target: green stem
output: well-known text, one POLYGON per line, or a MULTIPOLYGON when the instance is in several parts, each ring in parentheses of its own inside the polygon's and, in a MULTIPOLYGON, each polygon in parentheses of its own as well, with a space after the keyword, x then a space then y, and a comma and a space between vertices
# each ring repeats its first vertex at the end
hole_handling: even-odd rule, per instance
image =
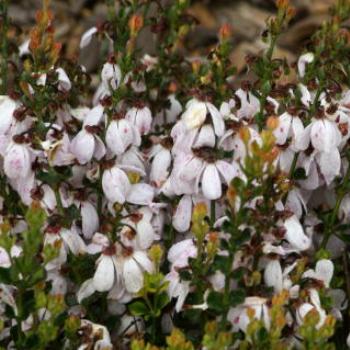
POLYGON ((213 228, 216 220, 216 201, 214 200, 212 200, 210 204, 210 222, 211 228, 213 228))
POLYGON ((55 192, 55 196, 57 205, 58 211, 61 215, 64 215, 64 210, 61 198, 59 191, 59 186, 57 186, 54 192, 55 192))

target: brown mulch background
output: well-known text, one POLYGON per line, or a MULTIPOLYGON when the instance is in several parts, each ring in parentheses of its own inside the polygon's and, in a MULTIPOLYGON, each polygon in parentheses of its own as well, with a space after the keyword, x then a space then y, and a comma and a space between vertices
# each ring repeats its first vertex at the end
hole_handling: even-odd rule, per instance
MULTIPOLYGON (((274 0, 248 0, 244 1, 234 0, 204 0, 195 1, 189 12, 200 21, 200 26, 188 36, 187 43, 191 55, 203 55, 216 43, 218 29, 222 23, 230 23, 233 29, 233 44, 232 59, 236 67, 241 70, 244 65, 244 58, 248 53, 255 54, 262 50, 263 46, 260 37, 265 27, 265 20, 275 13, 274 0)), ((80 38, 84 31, 99 22, 103 22, 106 18, 106 8, 102 1, 82 0, 52 0, 52 7, 55 14, 55 23, 57 39, 64 44, 65 55, 69 58, 79 58, 80 62, 86 66, 89 71, 94 71, 99 63, 99 47, 97 41, 80 54, 78 49, 80 38)), ((285 57, 292 63, 302 50, 311 34, 318 28, 327 17, 330 5, 334 4, 335 0, 290 0, 297 10, 297 14, 292 22, 288 31, 279 39, 276 55, 280 57, 285 57)), ((34 23, 35 11, 41 7, 41 0, 12 0, 9 8, 10 16, 17 27, 24 28, 23 41, 29 29, 34 23)), ((145 44, 151 41, 144 38, 145 51, 153 51, 145 44)))

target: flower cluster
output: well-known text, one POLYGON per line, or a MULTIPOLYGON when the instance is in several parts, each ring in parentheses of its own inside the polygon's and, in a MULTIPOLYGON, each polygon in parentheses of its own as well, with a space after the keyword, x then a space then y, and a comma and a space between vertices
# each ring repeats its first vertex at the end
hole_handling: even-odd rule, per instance
POLYGON ((262 57, 250 57, 246 60, 258 78, 255 84, 245 81, 235 88, 232 82, 234 71, 228 57, 230 32, 226 25, 221 29, 218 43, 207 60, 191 61, 181 56, 181 43, 192 25, 184 14, 190 3, 179 0, 165 8, 155 1, 161 17, 147 17, 150 1, 121 2, 119 9, 109 2, 110 19, 105 24, 88 30, 81 39, 80 48, 87 48, 94 36, 108 43, 110 52, 99 73, 100 83, 91 97, 88 77, 84 67, 60 59, 61 46, 54 42, 52 16, 46 2, 28 41, 14 54, 18 67, 13 85, 7 82, 6 91, 0 98, 0 219, 0 345, 8 349, 109 349, 118 348, 149 349, 147 342, 172 349, 229 349, 331 348, 331 342, 345 342, 350 278, 348 255, 350 212, 350 152, 350 91, 334 71, 321 48, 326 45, 331 59, 336 59, 346 77, 348 70, 336 53, 350 52, 341 24, 350 8, 340 0, 327 31, 317 33, 313 50, 301 55, 294 68, 271 56, 276 39, 294 13, 287 1, 277 1, 278 17, 269 21, 265 39, 270 45, 262 57), (146 55, 139 59, 136 40, 139 33, 147 24, 160 39, 158 57, 146 55), (292 69, 298 78, 286 82, 292 69))

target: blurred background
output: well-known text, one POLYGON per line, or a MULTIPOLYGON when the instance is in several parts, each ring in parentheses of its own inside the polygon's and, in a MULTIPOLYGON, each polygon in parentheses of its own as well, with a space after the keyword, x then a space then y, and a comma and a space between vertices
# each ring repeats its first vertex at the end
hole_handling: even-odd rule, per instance
MULTIPOLYGON (((216 42, 218 29, 223 23, 229 23, 233 30, 233 48, 231 58, 240 72, 244 65, 244 59, 247 54, 257 54, 263 47, 260 38, 265 26, 265 20, 275 13, 274 0, 203 0, 201 1, 194 1, 189 13, 196 17, 200 24, 198 28, 189 34, 186 45, 189 51, 188 55, 205 55, 216 42)), ((55 16, 55 23, 57 38, 63 44, 66 57, 71 58, 77 58, 90 72, 95 70, 99 64, 99 44, 95 41, 83 52, 79 53, 79 43, 82 33, 95 24, 103 22, 106 18, 106 7, 102 1, 92 0, 51 0, 52 6, 55 16)), ((291 24, 289 30, 279 39, 276 56, 281 57, 286 57, 289 62, 294 62, 312 34, 323 22, 327 18, 329 7, 334 4, 335 0, 290 0, 298 12, 291 24)), ((9 9, 11 18, 17 26, 24 29, 21 40, 24 40, 28 33, 29 29, 34 23, 35 11, 41 7, 41 0, 11 0, 9 9)), ((146 33, 140 43, 146 51, 152 53, 152 40, 148 40, 146 33)))

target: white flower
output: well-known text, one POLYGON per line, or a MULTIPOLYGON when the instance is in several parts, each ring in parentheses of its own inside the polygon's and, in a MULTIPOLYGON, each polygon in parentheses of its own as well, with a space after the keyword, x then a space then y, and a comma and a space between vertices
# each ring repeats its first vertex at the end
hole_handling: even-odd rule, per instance
POLYGON ((266 267, 265 266, 264 275, 264 280, 266 285, 270 287, 274 287, 275 292, 277 293, 282 291, 283 287, 283 277, 282 268, 279 260, 269 260, 266 267))
POLYGON ((301 77, 303 78, 305 74, 306 68, 306 66, 314 61, 314 54, 310 52, 308 53, 306 53, 300 56, 298 62, 298 72, 300 76, 301 77))
POLYGON ((139 107, 141 108, 135 107, 131 108, 127 113, 125 117, 131 124, 135 126, 140 135, 144 135, 149 133, 151 129, 152 121, 152 114, 150 110, 147 106, 143 107, 139 107))
POLYGON ((150 247, 155 240, 159 240, 160 238, 156 233, 153 227, 151 222, 152 218, 152 213, 149 208, 143 207, 126 219, 122 221, 122 224, 128 225, 123 227, 120 233, 121 237, 121 241, 125 246, 143 250, 150 248, 150 247))
POLYGON ((85 350, 89 348, 96 350, 112 350, 113 347, 108 329, 104 326, 97 324, 82 318, 80 327, 83 331, 84 336, 84 343, 77 348, 77 350, 85 350), (84 331, 85 327, 88 331, 84 331))
POLYGON ((7 176, 12 179, 24 178, 28 176, 31 170, 31 156, 29 147, 25 144, 20 143, 12 142, 8 147, 5 154, 4 161, 4 170, 7 176))
POLYGON ((236 163, 231 164, 223 160, 212 160, 208 150, 200 151, 199 149, 198 155, 203 156, 203 159, 191 154, 185 156, 182 161, 174 164, 173 172, 171 176, 172 186, 176 194, 184 194, 187 188, 185 184, 189 185, 192 190, 192 193, 198 193, 198 189, 200 182, 204 197, 210 200, 212 200, 220 198, 222 194, 222 182, 221 177, 228 185, 234 177, 239 177, 242 175, 241 171, 236 163), (208 162, 204 160, 208 158, 208 162))
POLYGON ((158 188, 162 186, 169 177, 169 169, 172 161, 171 152, 168 147, 164 147, 161 143, 153 146, 151 151, 149 155, 149 159, 151 160, 150 181, 158 188))
POLYGON ((99 217, 97 211, 95 207, 90 201, 87 200, 85 201, 80 202, 80 207, 82 222, 82 232, 85 238, 90 239, 94 233, 98 230, 99 226, 99 217))
POLYGON ((131 185, 127 176, 125 172, 118 167, 114 165, 113 167, 104 171, 102 178, 102 185, 104 193, 107 199, 113 203, 117 202, 123 204, 126 200, 127 195, 131 189, 131 185))
POLYGON ((95 27, 92 27, 83 34, 81 38, 80 45, 80 49, 82 49, 88 46, 90 43, 93 37, 98 31, 99 30, 95 27))
POLYGON ((334 266, 331 260, 325 259, 321 259, 323 260, 319 260, 316 264, 315 270, 310 269, 304 272, 305 273, 301 276, 304 278, 310 278, 318 280, 323 282, 325 287, 328 288, 334 273, 334 266))
POLYGON ((246 310, 250 309, 254 311, 254 319, 261 320, 264 324, 268 330, 271 322, 269 312, 267 305, 267 299, 259 297, 253 297, 246 297, 244 303, 234 308, 231 308, 228 314, 228 319, 232 324, 234 331, 240 331, 246 332, 247 328, 251 321, 246 310))
POLYGON ((169 249, 168 254, 168 259, 170 263, 171 263, 173 267, 182 268, 188 266, 188 259, 191 258, 195 258, 197 255, 197 248, 194 244, 192 239, 186 239, 175 244, 169 249))
POLYGON ((286 231, 285 234, 285 239, 290 243, 292 247, 300 250, 301 251, 308 250, 311 245, 311 241, 309 237, 305 235, 303 228, 298 219, 295 215, 292 215, 284 221, 283 225, 286 231))
POLYGON ((193 146, 195 148, 206 147, 214 147, 216 141, 215 136, 221 137, 225 131, 225 124, 222 116, 215 106, 208 102, 201 102, 195 99, 191 99, 187 104, 187 109, 182 115, 180 120, 174 126, 171 132, 171 136, 174 141, 173 153, 177 154, 181 152, 189 152, 193 146), (207 114, 210 117, 211 123, 207 123, 207 114))
POLYGON ((172 220, 172 224, 175 229, 180 232, 185 232, 189 230, 191 221, 192 213, 192 199, 190 195, 183 195, 177 206, 174 214, 172 220))
POLYGON ((277 128, 272 132, 276 138, 276 143, 279 145, 284 145, 289 138, 293 139, 291 145, 293 150, 297 151, 296 142, 298 145, 301 149, 305 149, 308 145, 302 145, 302 143, 295 140, 299 140, 303 134, 304 130, 303 124, 301 120, 298 116, 293 116, 286 112, 278 117, 278 124, 277 128))
POLYGON ((118 120, 113 120, 109 125, 106 131, 106 143, 110 150, 116 155, 122 155, 130 145, 140 146, 141 140, 138 132, 134 128, 134 127, 128 120, 124 119, 118 120))
POLYGON ((186 110, 181 117, 185 124, 188 130, 189 129, 193 129, 201 127, 204 122, 206 118, 207 112, 207 108, 205 103, 195 100, 191 100, 188 104, 186 110))
POLYGON ((173 269, 165 276, 165 280, 169 282, 168 288, 167 291, 170 298, 177 298, 177 303, 176 301, 175 308, 176 312, 180 312, 182 308, 186 298, 190 290, 190 282, 188 281, 181 281, 179 273, 174 269, 173 269))
POLYGON ((110 291, 116 282, 120 289, 125 288, 130 293, 136 293, 143 287, 144 271, 151 273, 153 270, 153 265, 146 253, 142 251, 130 250, 126 251, 122 247, 122 252, 118 253, 112 249, 115 247, 110 247, 100 257, 97 262, 97 268, 94 275, 92 283, 96 291, 110 291))
POLYGON ((317 151, 322 152, 330 152, 337 148, 341 141, 341 134, 338 128, 336 123, 325 118, 321 119, 313 119, 309 125, 305 129, 303 135, 299 139, 297 145, 301 149, 305 149, 308 145, 310 141, 312 145, 317 151))
POLYGON ((65 71, 61 68, 57 68, 56 71, 56 72, 58 75, 58 89, 61 91, 68 91, 71 89, 72 85, 68 76, 65 71))
POLYGON ((91 132, 89 128, 85 128, 78 133, 73 139, 70 146, 70 150, 76 157, 80 164, 85 164, 90 161, 94 157, 99 160, 104 156, 106 151, 103 143, 101 139, 96 135, 91 132))
POLYGON ((238 111, 237 112, 237 117, 240 119, 250 119, 255 116, 255 114, 259 112, 260 108, 260 102, 258 98, 250 92, 247 92, 241 89, 240 89, 235 92, 235 94, 240 100, 241 105, 238 111))
POLYGON ((102 105, 97 105, 86 114, 83 124, 83 128, 73 139, 70 146, 70 150, 76 157, 80 164, 84 164, 92 160, 93 156, 94 157, 99 160, 105 155, 106 151, 105 145, 100 138, 96 133, 96 128, 102 120, 104 115, 104 111, 102 105))
POLYGON ((102 70, 101 74, 102 84, 105 90, 106 91, 110 91, 110 89, 115 90, 118 88, 121 82, 122 77, 122 73, 118 65, 110 63, 105 63, 102 70))
POLYGON ((305 316, 312 310, 316 310, 319 316, 319 321, 317 325, 316 326, 317 329, 321 328, 324 323, 326 319, 326 313, 324 309, 322 309, 320 300, 319 295, 316 289, 310 289, 309 292, 310 299, 310 303, 303 303, 297 310, 296 317, 298 324, 302 325, 304 321, 305 316))
POLYGON ((17 103, 13 100, 7 96, 0 96, 0 117, 1 115, 0 122, 0 135, 4 134, 9 130, 14 119, 13 114, 17 107, 17 103))

